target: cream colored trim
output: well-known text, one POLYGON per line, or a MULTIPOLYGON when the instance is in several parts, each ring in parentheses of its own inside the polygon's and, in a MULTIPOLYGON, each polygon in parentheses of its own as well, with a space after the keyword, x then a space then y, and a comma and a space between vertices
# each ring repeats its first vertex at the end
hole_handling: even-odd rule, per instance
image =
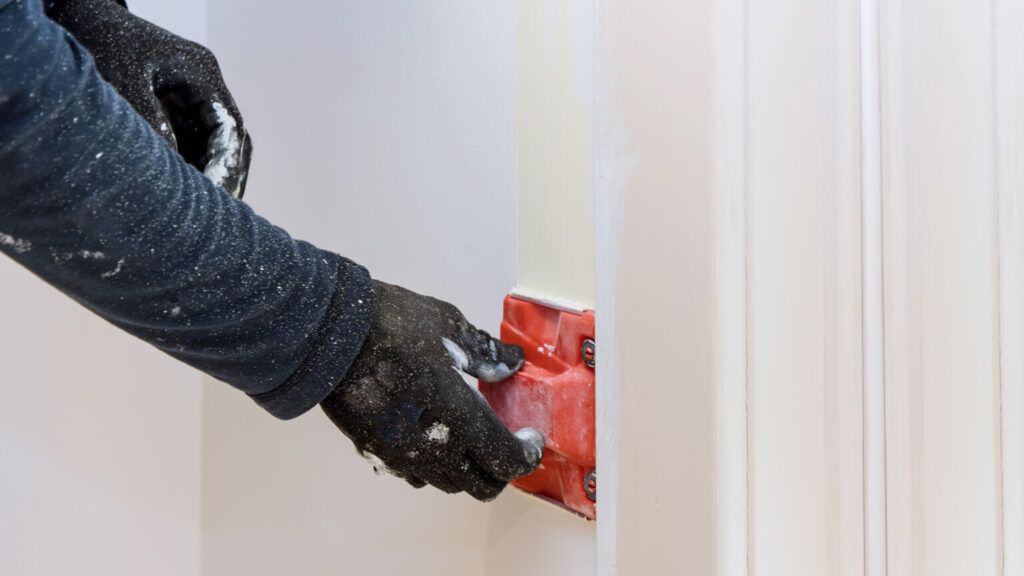
POLYGON ((747 24, 747 0, 718 0, 715 13, 715 80, 716 84, 715 115, 715 185, 713 194, 715 270, 715 314, 714 327, 716 435, 717 573, 721 576, 746 576, 748 571, 748 510, 747 343, 747 290, 746 279, 747 233, 746 220, 747 24))
POLYGON ((527 0, 516 3, 516 137, 517 291, 531 294, 533 298, 566 303, 571 307, 590 309, 594 308, 594 264, 593 123, 594 7, 590 0, 574 2, 527 0))
POLYGON ((864 403, 863 408, 864 443, 864 575, 869 576, 886 576, 886 481, 885 458, 884 308, 882 208, 882 186, 881 97, 879 61, 879 0, 860 0, 860 71, 862 165, 863 303, 864 403))
POLYGON ((998 201, 994 160, 992 4, 898 0, 881 4, 883 181, 885 252, 885 359, 888 573, 897 576, 996 574, 1002 573, 1002 536, 1000 420, 998 201))
POLYGON ((1024 82, 1024 40, 1019 31, 1024 19, 1024 3, 1007 0, 993 0, 995 65, 994 73, 997 187, 999 198, 999 262, 1000 354, 1002 441, 1002 475, 1004 570, 1005 576, 1024 576, 1024 228, 1021 224, 1024 208, 1021 195, 1024 190, 1024 82))
POLYGON ((750 513, 750 574, 863 574, 863 475, 861 255, 861 133, 859 91, 859 13, 852 3, 787 0, 750 3, 747 157, 747 341, 750 513))
POLYGON ((595 25, 595 106, 594 129, 596 148, 594 181, 595 197, 595 277, 596 299, 596 341, 600 343, 599 359, 596 366, 596 417, 597 435, 596 454, 599 479, 597 542, 597 567, 599 576, 614 576, 618 573, 620 468, 620 385, 620 339, 617 328, 617 295, 626 183, 635 165, 625 148, 627 139, 614 89, 613 64, 616 60, 612 39, 614 35, 612 2, 603 0, 597 2, 595 25))

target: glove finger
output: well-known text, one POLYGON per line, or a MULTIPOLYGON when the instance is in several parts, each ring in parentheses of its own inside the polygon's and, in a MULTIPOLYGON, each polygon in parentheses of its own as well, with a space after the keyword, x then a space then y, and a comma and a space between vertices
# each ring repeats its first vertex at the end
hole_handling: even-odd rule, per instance
POLYGON ((206 109, 210 134, 207 143, 207 153, 208 163, 203 172, 215 182, 223 187, 234 197, 241 198, 244 193, 252 152, 252 139, 245 126, 243 118, 235 101, 225 82, 215 55, 210 51, 200 46, 198 57, 199 62, 215 96, 210 100, 211 106, 206 109), (240 143, 236 151, 231 148, 235 138, 240 143), (216 176, 224 174, 222 183, 217 183, 216 176), (233 131, 226 131, 222 128, 234 124, 233 131))
POLYGON ((531 473, 540 465, 544 450, 544 436, 539 432, 531 428, 524 428, 513 434, 498 418, 482 398, 477 397, 482 407, 473 423, 466 432, 464 439, 474 461, 492 478, 506 482, 531 473))
POLYGON ((428 483, 424 481, 417 477, 412 475, 408 475, 403 478, 409 485, 416 489, 419 489, 425 486, 428 483))
POLYGON ((472 326, 467 322, 463 323, 456 341, 444 340, 444 345, 455 362, 457 367, 474 377, 486 382, 495 382, 507 379, 522 367, 525 361, 525 354, 521 347, 507 344, 472 326))
POLYGON ((176 58, 162 64, 157 70, 153 79, 154 89, 172 122, 172 127, 177 136, 179 153, 191 164, 206 175, 216 185, 222 187, 235 197, 242 197, 252 152, 252 141, 245 129, 243 119, 224 81, 215 56, 202 45, 177 39, 183 44, 182 53, 176 58))
POLYGON ((442 467, 433 467, 417 471, 420 478, 428 484, 441 491, 450 494, 455 494, 463 491, 461 487, 447 475, 442 467))
POLYGON ((481 502, 489 502, 495 500, 508 483, 497 480, 489 475, 467 454, 461 469, 451 474, 453 481, 462 486, 463 490, 481 502))

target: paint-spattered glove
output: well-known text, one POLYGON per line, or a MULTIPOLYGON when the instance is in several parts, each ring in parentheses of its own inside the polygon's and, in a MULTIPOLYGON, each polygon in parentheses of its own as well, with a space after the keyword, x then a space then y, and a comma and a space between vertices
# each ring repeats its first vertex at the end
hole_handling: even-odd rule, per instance
POLYGON ((45 3, 47 15, 71 33, 93 55, 98 71, 166 141, 173 146, 185 160, 237 198, 244 192, 252 146, 241 116, 224 82, 215 56, 205 47, 177 36, 130 13, 120 0, 49 0, 45 3))
POLYGON ((544 440, 540 432, 527 428, 513 434, 501 423, 481 395, 461 378, 460 370, 485 381, 500 381, 512 375, 524 363, 524 353, 519 347, 507 345, 474 328, 453 305, 391 285, 375 281, 376 305, 371 328, 359 355, 339 386, 320 404, 329 417, 379 471, 393 473, 418 488, 428 483, 448 493, 465 491, 482 502, 494 499, 509 481, 537 469, 543 453, 544 440))

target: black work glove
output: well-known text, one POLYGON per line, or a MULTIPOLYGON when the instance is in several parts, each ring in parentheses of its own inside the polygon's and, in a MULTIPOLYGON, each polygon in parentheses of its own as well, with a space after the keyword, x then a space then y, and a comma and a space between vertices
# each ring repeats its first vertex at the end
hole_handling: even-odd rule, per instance
POLYGON ((329 417, 379 471, 398 475, 416 488, 429 484, 449 493, 465 491, 482 502, 495 499, 509 481, 534 471, 540 463, 544 445, 543 435, 528 427, 514 434, 498 419, 481 395, 461 377, 460 370, 485 381, 500 381, 512 375, 525 362, 522 348, 505 344, 472 326, 453 305, 375 280, 376 306, 371 327, 360 353, 339 386, 320 405, 329 417))
POLYGON ((186 161, 234 196, 241 197, 244 191, 252 147, 241 116, 223 80, 215 56, 205 47, 177 36, 130 13, 120 0, 50 0, 45 3, 47 15, 67 30, 91 52, 100 73, 133 107, 186 161))

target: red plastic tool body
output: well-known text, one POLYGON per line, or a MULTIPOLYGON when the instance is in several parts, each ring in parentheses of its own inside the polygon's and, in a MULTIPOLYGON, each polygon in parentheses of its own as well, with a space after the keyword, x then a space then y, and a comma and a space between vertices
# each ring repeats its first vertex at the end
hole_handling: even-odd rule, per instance
POLYGON ((534 473, 511 482, 514 486, 546 498, 590 519, 596 517, 595 502, 588 496, 584 486, 586 475, 595 470, 595 369, 585 363, 581 351, 585 342, 594 338, 594 313, 589 311, 581 315, 506 296, 504 303, 504 318, 501 328, 501 340, 524 348, 527 362, 521 371, 506 381, 497 383, 480 383, 480 390, 503 422, 512 430, 530 426, 538 430, 545 436, 546 446, 541 466, 534 473))

